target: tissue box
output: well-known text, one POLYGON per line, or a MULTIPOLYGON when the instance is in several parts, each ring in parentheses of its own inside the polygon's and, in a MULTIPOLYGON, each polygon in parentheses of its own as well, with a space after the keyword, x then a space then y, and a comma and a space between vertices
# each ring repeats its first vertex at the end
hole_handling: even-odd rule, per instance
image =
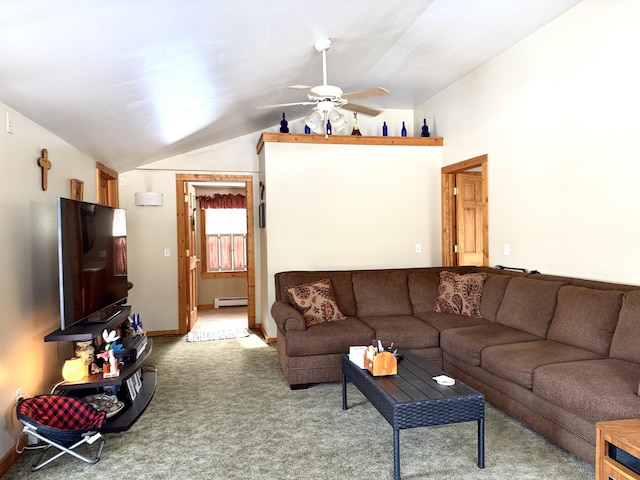
POLYGON ((397 358, 391 353, 386 351, 378 353, 372 358, 365 351, 364 358, 364 363, 367 370, 371 372, 372 375, 376 376, 397 375, 397 358))

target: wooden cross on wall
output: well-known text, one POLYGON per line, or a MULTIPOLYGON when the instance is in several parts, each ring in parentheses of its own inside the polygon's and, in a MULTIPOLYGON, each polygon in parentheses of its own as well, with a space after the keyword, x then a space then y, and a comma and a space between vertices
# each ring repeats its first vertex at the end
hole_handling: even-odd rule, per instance
POLYGON ((48 172, 52 167, 52 163, 48 159, 48 153, 47 149, 42 149, 42 156, 38 160, 38 164, 42 169, 42 188, 45 192, 48 188, 48 172))

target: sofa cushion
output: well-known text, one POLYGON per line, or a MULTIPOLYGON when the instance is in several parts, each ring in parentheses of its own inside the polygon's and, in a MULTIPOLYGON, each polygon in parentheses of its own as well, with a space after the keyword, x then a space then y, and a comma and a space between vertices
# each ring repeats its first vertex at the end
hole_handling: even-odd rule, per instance
POLYGON ((547 335, 548 339, 590 350, 604 356, 608 355, 612 337, 617 323, 624 293, 619 291, 598 290, 582 287, 565 285, 559 289, 557 307, 547 335))
POLYGON ((307 284, 286 288, 294 307, 303 315, 307 327, 318 323, 338 321, 348 318, 340 312, 335 300, 331 283, 327 278, 319 281, 307 284))
POLYGON ((443 270, 440 274, 439 288, 434 311, 440 313, 446 313, 478 318, 482 318, 480 310, 480 304, 484 282, 487 276, 483 273, 460 274, 443 270))
POLYGON ((414 314, 433 311, 438 293, 438 289, 440 281, 440 277, 437 273, 419 272, 412 272, 408 274, 408 280, 409 292, 414 314))
POLYGON ((635 290, 625 294, 617 325, 613 337, 609 357, 640 363, 640 290, 635 290))
POLYGON ((496 275, 488 275, 484 283, 480 307, 481 317, 493 322, 495 322, 497 313, 504 296, 507 286, 512 278, 510 275, 494 274, 496 275))
POLYGON ((467 363, 474 366, 480 366, 480 355, 483 349, 492 345, 541 340, 541 338, 526 332, 509 327, 501 324, 491 323, 487 324, 447 329, 440 332, 440 343, 443 350, 453 356, 462 359, 467 363))
POLYGON ((352 272, 348 271, 288 271, 276 273, 274 277, 276 285, 276 300, 280 300, 290 302, 290 298, 286 288, 293 286, 310 283, 324 279, 329 279, 332 285, 335 298, 342 313, 347 316, 356 316, 356 307, 352 284, 352 272))
POLYGON ((385 315, 412 315, 412 308, 409 296, 407 276, 406 272, 360 272, 352 274, 353 288, 356 301, 358 317, 385 315))
POLYGON ((382 316, 360 317, 360 320, 375 331, 375 339, 380 340, 385 348, 390 346, 393 342, 394 348, 417 349, 439 346, 439 332, 431 326, 412 316, 402 315, 394 315, 392 316, 382 316))
POLYGON ((529 389, 533 388, 533 375, 536 368, 546 364, 581 360, 602 358, 603 357, 591 351, 548 340, 543 340, 490 346, 481 351, 481 364, 482 368, 493 374, 529 389))
POLYGON ((469 317, 458 315, 432 312, 414 313, 415 317, 427 323, 435 328, 439 331, 445 330, 450 328, 454 328, 492 323, 483 318, 469 317))
POLYGON ((596 360, 588 360, 545 365, 540 367, 534 372, 533 393, 591 422, 628 418, 637 418, 640 411, 640 398, 637 394, 640 364, 614 359, 607 358, 596 360))
POLYGON ((355 317, 349 317, 345 320, 337 322, 326 322, 313 325, 303 331, 287 331, 286 354, 289 356, 300 356, 344 353, 348 353, 350 346, 371 344, 375 336, 375 332, 355 317))
POLYGON ((556 307, 558 290, 562 287, 562 282, 543 281, 530 278, 517 277, 511 279, 507 287, 496 317, 497 322, 529 333, 543 338, 545 337, 556 307))

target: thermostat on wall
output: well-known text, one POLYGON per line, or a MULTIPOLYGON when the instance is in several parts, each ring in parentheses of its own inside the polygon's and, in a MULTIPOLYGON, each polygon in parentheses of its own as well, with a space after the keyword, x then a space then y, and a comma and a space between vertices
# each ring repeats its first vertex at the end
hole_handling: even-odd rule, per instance
POLYGON ((163 206, 163 194, 155 192, 136 192, 135 195, 135 205, 140 206, 163 206))

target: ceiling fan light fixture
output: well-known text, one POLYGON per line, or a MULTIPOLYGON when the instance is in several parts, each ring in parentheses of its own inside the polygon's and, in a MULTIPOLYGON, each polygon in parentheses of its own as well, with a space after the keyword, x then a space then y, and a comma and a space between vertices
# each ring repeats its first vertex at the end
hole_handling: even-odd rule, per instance
POLYGON ((312 132, 318 133, 323 130, 323 123, 321 115, 316 111, 304 118, 305 124, 309 127, 312 132))
POLYGON ((333 128, 337 130, 344 128, 346 125, 346 117, 341 113, 337 110, 333 110, 328 113, 328 118, 333 128))

